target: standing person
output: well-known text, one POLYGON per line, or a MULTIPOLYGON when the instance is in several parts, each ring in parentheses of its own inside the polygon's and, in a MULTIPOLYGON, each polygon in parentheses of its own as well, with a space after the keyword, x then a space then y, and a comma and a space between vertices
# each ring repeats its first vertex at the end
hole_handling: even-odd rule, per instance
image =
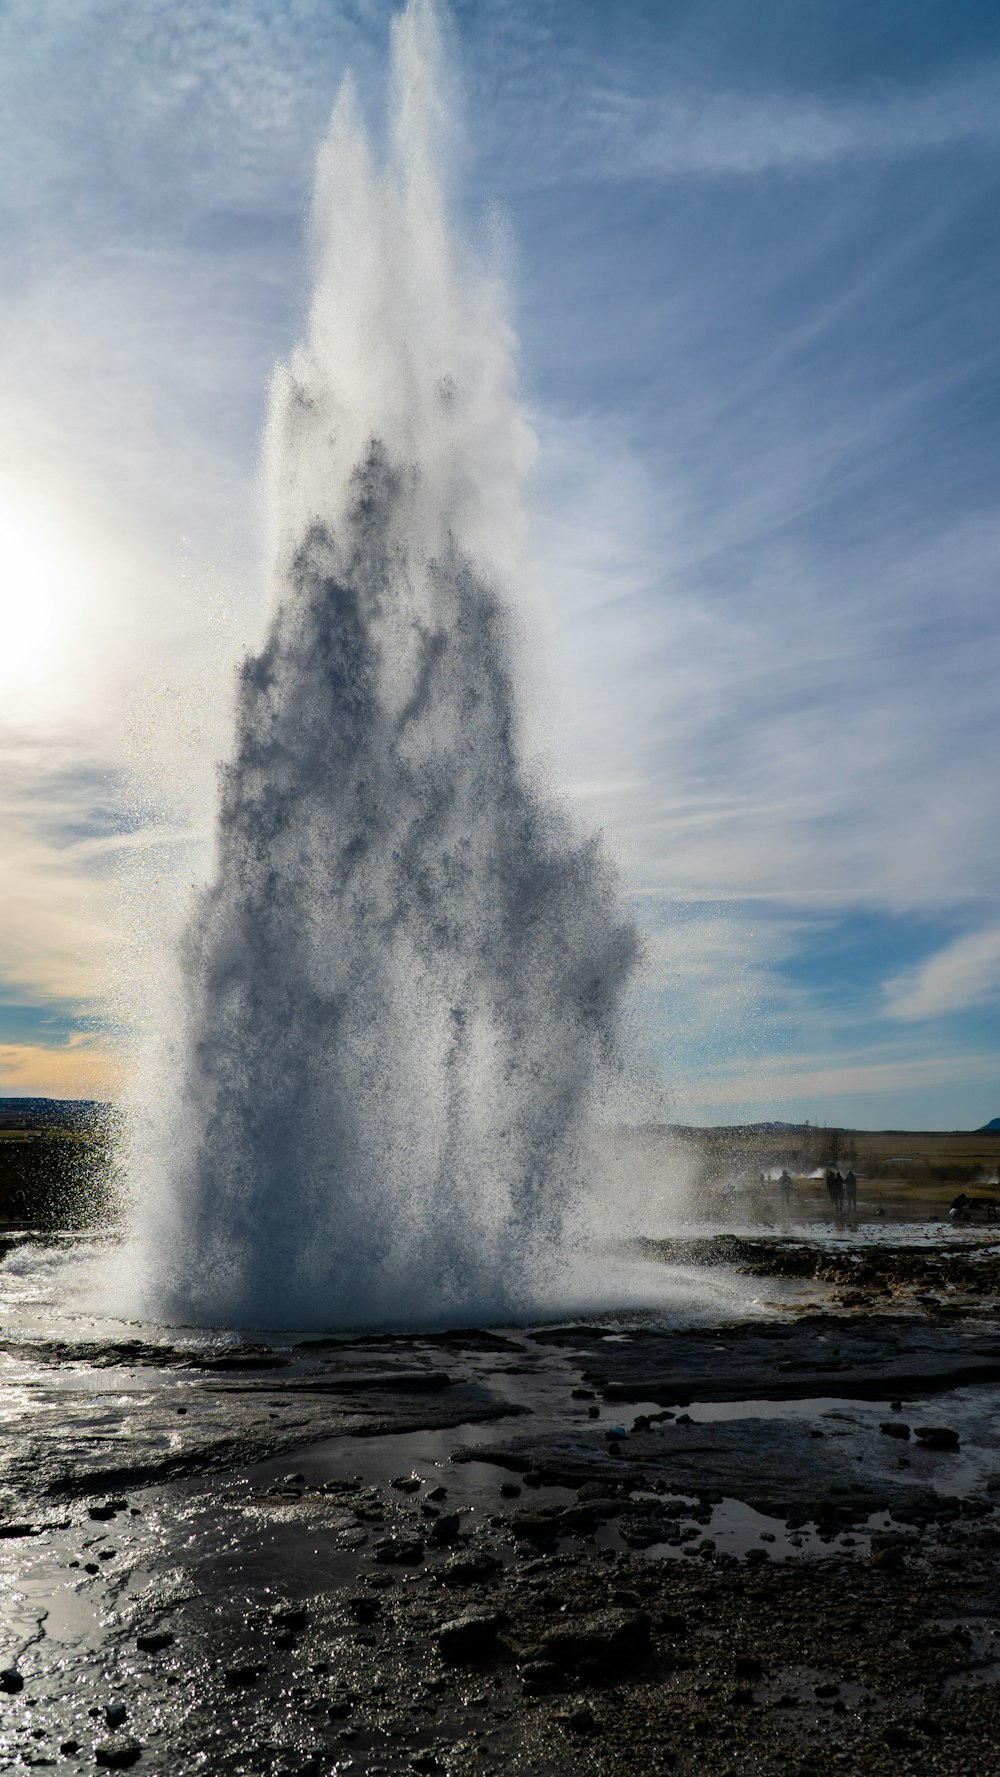
POLYGON ((836 1188, 834 1171, 831 1167, 827 1172, 826 1177, 826 1186, 832 1207, 836 1208, 836 1188))
POLYGON ((791 1200, 792 1188, 791 1178, 786 1168, 782 1172, 779 1179, 779 1186, 782 1206, 785 1211, 789 1209, 791 1200))
POLYGON ((835 1209, 838 1214, 842 1212, 844 1203, 844 1180, 838 1169, 834 1174, 833 1199, 835 1209))
POLYGON ((857 1180, 852 1167, 846 1176, 845 1185, 847 1207, 849 1211, 857 1209, 857 1180))

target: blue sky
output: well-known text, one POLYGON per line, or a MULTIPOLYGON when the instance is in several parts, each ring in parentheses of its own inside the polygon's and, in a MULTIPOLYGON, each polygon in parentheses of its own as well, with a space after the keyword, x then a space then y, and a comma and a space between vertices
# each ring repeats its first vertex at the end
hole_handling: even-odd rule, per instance
MULTIPOLYGON (((529 728, 582 819, 605 829, 649 940, 641 1015, 680 1120, 797 1117, 863 1126, 972 1127, 1000 1113, 1000 942, 997 753, 1000 724, 997 268, 1000 257, 1000 15, 989 5, 708 0, 683 5, 480 0, 453 9, 467 115, 462 207, 470 233, 502 238, 515 297, 524 397, 541 448, 528 491, 539 623, 529 728)), ((0 227, 14 245, 0 267, 0 585, 8 647, 0 678, 0 793, 8 842, 0 869, 0 1091, 110 1091, 120 1062, 114 978, 123 965, 121 862, 135 852, 193 859, 225 721, 218 686, 260 615, 256 465, 270 369, 295 340, 308 288, 304 224, 314 156, 347 64, 373 117, 381 111, 390 5, 365 1, 8 0, 0 9, 0 227)))

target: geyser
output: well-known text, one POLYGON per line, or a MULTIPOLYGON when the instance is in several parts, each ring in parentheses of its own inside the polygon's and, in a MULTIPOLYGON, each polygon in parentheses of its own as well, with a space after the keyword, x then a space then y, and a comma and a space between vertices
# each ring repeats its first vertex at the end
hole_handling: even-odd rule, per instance
POLYGON ((384 166, 376 165, 348 80, 319 159, 314 209, 315 284, 306 337, 274 379, 268 443, 275 611, 264 646, 240 669, 234 751, 223 772, 212 879, 197 900, 181 950, 182 1003, 169 1101, 146 1121, 140 1144, 145 1187, 138 1215, 156 1313, 174 1319, 256 1325, 414 1324, 528 1311, 555 1289, 594 1082, 615 1053, 621 1002, 638 946, 598 843, 578 837, 519 760, 511 627, 503 590, 531 438, 517 410, 512 340, 499 281, 482 270, 450 222, 446 184, 453 126, 438 21, 430 0, 414 0, 393 27, 393 128, 384 166))

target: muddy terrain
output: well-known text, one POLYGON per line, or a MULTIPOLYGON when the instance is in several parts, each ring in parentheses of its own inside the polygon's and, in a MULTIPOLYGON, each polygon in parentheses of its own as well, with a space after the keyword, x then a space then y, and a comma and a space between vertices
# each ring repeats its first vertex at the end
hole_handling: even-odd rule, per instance
POLYGON ((636 1315, 584 1324, 404 1337, 239 1342, 196 1335, 41 1336, 28 1317, 7 1317, 0 1454, 0 1763, 4 1768, 274 1774, 520 1773, 731 1772, 994 1772, 1000 1721, 1000 1244, 987 1230, 920 1242, 746 1235, 661 1248, 663 1263, 725 1268, 762 1280, 757 1305, 740 1319, 676 1327, 636 1315))

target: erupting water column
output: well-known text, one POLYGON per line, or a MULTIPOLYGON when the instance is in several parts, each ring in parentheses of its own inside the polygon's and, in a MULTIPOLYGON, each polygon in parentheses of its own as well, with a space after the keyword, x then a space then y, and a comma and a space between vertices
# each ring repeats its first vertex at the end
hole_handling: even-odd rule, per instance
POLYGON ((413 0, 393 28, 393 134, 386 167, 376 168, 349 81, 341 92, 318 167, 314 220, 318 264, 307 337, 274 379, 268 451, 273 505, 276 607, 265 647, 241 667, 234 753, 223 774, 213 874, 184 939, 177 1089, 153 1129, 140 1222, 161 1317, 254 1325, 412 1324, 504 1315, 545 1302, 580 1168, 582 1130, 596 1072, 610 1058, 637 942, 597 843, 581 841, 529 781, 518 757, 508 621, 499 586, 507 540, 519 528, 518 484, 532 441, 517 411, 512 342, 499 285, 478 269, 449 226, 445 181, 451 125, 438 23, 431 0, 413 0))

